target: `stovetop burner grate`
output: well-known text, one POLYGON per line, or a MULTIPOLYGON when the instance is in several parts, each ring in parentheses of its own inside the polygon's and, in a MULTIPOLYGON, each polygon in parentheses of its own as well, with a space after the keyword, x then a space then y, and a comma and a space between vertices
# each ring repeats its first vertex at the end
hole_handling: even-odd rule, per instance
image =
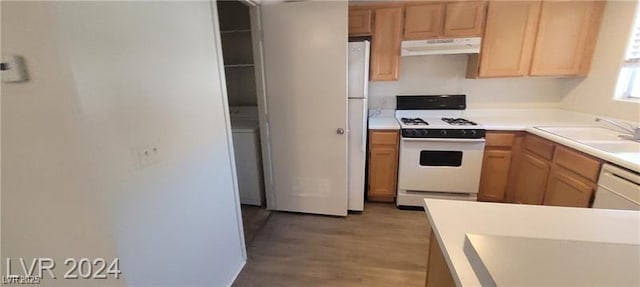
POLYGON ((451 125, 462 126, 475 126, 478 124, 476 123, 463 118, 442 118, 442 122, 443 121, 451 125))
POLYGON ((401 118, 402 123, 406 125, 429 125, 428 123, 421 118, 403 118, 405 117, 401 118))

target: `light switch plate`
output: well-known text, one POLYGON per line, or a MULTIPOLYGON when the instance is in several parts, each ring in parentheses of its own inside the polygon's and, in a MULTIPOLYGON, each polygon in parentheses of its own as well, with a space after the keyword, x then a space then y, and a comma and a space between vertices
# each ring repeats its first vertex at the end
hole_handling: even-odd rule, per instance
POLYGON ((3 83, 17 83, 24 82, 28 81, 28 75, 24 58, 22 56, 14 55, 10 55, 1 58, 0 62, 2 63, 2 69, 0 73, 0 77, 3 83))

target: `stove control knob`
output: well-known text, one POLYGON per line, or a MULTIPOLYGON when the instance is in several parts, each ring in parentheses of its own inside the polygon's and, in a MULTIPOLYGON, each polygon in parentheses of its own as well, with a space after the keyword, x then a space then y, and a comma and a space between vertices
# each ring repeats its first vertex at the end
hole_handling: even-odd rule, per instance
POLYGON ((418 134, 417 130, 413 129, 409 130, 408 131, 409 136, 418 136, 418 134))
POLYGON ((442 130, 441 129, 440 134, 443 136, 447 135, 447 131, 446 130, 442 130))
POLYGON ((461 135, 464 136, 465 136, 467 132, 465 131, 467 130, 461 130, 461 135))
POLYGON ((472 136, 476 136, 477 134, 478 133, 474 130, 471 130, 470 133, 472 136))

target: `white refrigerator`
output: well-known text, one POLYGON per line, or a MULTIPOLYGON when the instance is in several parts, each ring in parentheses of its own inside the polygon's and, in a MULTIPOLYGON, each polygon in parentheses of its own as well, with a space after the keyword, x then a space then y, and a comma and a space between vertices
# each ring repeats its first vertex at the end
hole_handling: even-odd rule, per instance
POLYGON ((369 65, 370 43, 367 41, 349 43, 348 68, 348 209, 354 211, 363 211, 364 205, 365 175, 367 133, 368 105, 368 77, 369 65))

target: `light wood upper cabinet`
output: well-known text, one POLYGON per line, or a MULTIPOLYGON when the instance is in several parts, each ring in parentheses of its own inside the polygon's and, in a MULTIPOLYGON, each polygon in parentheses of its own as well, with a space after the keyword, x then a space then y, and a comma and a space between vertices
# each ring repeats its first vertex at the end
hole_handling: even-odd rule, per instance
POLYGON ((398 151, 399 131, 372 130, 369 134, 369 150, 368 173, 368 199, 371 201, 378 201, 393 202, 396 194, 398 159, 398 151))
POLYGON ((370 79, 373 81, 388 81, 397 80, 399 75, 400 49, 402 32, 403 16, 403 7, 387 7, 385 8, 379 8, 375 9, 375 18, 374 29, 372 39, 371 64, 370 63, 371 71, 370 79))
POLYGON ((350 6, 348 17, 348 32, 349 36, 370 36, 372 33, 372 22, 373 14, 372 9, 366 9, 351 8, 350 6))
POLYGON ((553 165, 549 178, 544 199, 544 204, 547 205, 573 207, 589 207, 591 199, 596 187, 596 184, 568 170, 557 165, 553 165))
POLYGON ((479 64, 479 70, 473 71, 478 73, 470 77, 511 77, 528 75, 540 11, 541 1, 489 1, 485 29, 479 63, 474 63, 470 61, 469 65, 479 64))
POLYGON ((543 1, 530 71, 531 76, 569 76, 586 75, 589 71, 605 3, 605 1, 543 1))
POLYGON ((444 28, 444 37, 474 37, 481 36, 484 21, 486 2, 484 1, 461 1, 459 2, 454 2, 446 3, 445 21, 444 28))
POLYGON ((445 8, 445 3, 436 3, 432 4, 416 5, 405 6, 404 39, 408 40, 437 38, 441 37, 443 33, 443 27, 445 8))

